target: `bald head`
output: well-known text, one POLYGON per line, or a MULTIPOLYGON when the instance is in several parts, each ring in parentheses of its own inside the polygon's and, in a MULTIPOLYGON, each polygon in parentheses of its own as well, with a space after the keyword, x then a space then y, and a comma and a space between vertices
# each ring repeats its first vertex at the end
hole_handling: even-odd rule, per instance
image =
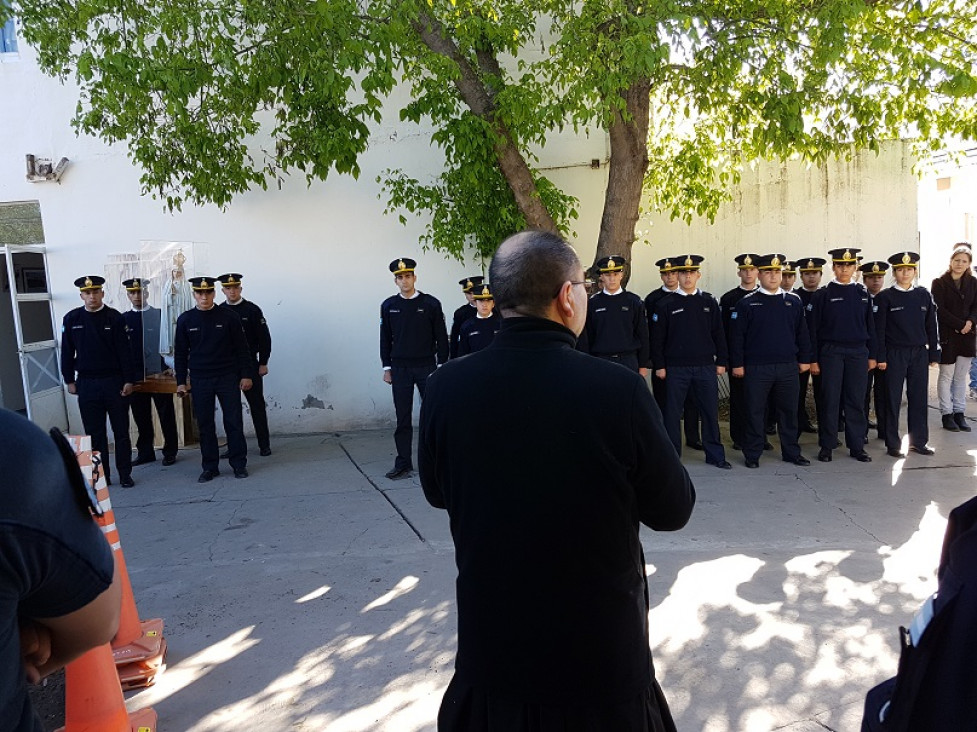
POLYGON ((507 238, 499 247, 490 265, 489 278, 496 303, 504 316, 529 315, 540 317, 549 317, 549 312, 565 282, 582 279, 582 269, 579 259, 570 245, 557 235, 540 231, 524 231, 507 238))

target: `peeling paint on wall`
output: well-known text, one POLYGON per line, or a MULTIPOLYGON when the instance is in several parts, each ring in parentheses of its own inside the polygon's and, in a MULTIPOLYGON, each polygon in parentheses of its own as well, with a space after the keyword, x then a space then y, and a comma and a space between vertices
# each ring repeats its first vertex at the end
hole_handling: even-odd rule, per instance
POLYGON ((325 409, 325 405, 323 401, 319 400, 310 394, 302 400, 302 409, 316 408, 317 409, 325 409))

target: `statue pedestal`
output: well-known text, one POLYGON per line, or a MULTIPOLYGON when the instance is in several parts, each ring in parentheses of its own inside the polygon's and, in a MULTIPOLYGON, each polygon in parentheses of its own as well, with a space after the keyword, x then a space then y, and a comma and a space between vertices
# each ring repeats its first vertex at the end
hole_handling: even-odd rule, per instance
MULTIPOLYGON (((143 381, 137 382, 134 386, 134 391, 155 394, 168 394, 170 399, 176 399, 174 405, 177 429, 180 447, 197 444, 199 440, 199 434, 193 414, 192 403, 192 394, 188 392, 187 396, 180 398, 176 397, 177 386, 175 376, 162 374, 150 374, 143 381)), ((161 449, 163 442, 162 431, 156 411, 154 408, 152 412, 156 448, 161 449)), ((133 446, 135 445, 137 433, 134 422, 130 419, 130 434, 133 446)))

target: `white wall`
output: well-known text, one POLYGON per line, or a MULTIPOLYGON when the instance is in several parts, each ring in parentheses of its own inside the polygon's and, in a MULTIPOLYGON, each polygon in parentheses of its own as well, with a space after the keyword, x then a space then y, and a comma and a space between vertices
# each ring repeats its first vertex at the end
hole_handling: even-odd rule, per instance
MULTIPOLYGON (((375 177, 388 167, 401 166, 420 179, 435 172, 439 157, 424 129, 387 126, 375 131, 358 180, 337 176, 307 188, 301 177, 288 180, 282 190, 255 191, 239 197, 226 209, 188 207, 181 213, 165 214, 159 202, 139 195, 138 172, 126 160, 122 146, 108 147, 90 137, 75 137, 68 124, 76 102, 76 91, 38 73, 31 48, 23 46, 20 61, 0 64, 0 201, 39 200, 43 220, 56 318, 80 304, 72 282, 79 275, 102 272, 110 254, 138 252, 140 240, 193 241, 213 275, 235 270, 244 274, 244 296, 263 306, 273 335, 273 352, 265 388, 273 432, 319 432, 388 424, 394 417, 388 385, 382 384, 377 342, 379 302, 395 290, 387 264, 401 255, 418 259, 418 287, 439 297, 449 315, 462 301, 456 280, 478 268, 418 251, 422 222, 414 220, 403 228, 395 216, 384 216, 375 177), (25 180, 24 156, 28 153, 57 160, 65 156, 72 160, 60 183, 30 183, 25 180), (310 396, 325 408, 302 408, 310 396)), ((871 258, 916 245, 915 186, 906 152, 897 144, 878 157, 860 156, 850 163, 831 163, 823 172, 798 165, 762 165, 747 174, 734 202, 723 208, 714 226, 699 220, 690 227, 655 216, 643 222, 651 244, 635 244, 632 290, 643 295, 659 284, 653 262, 661 256, 694 251, 708 256, 702 286, 718 294, 736 283, 732 258, 737 252, 785 250, 789 256, 820 254, 832 246, 863 246, 871 258)), ((598 133, 590 137, 560 136, 540 159, 553 181, 583 201, 574 240, 582 259, 589 264, 595 250, 606 177, 605 167, 592 171, 590 159, 606 159, 606 137, 598 133)), ((81 429, 73 399, 69 399, 73 429, 81 429)))
MULTIPOLYGON (((963 241, 974 243, 977 238, 977 148, 971 146, 960 160, 944 160, 926 168, 919 187, 919 209, 921 244, 928 266, 921 271, 926 284, 946 270, 954 244, 963 241)), ((968 144, 960 144, 960 149, 968 149, 968 144)))

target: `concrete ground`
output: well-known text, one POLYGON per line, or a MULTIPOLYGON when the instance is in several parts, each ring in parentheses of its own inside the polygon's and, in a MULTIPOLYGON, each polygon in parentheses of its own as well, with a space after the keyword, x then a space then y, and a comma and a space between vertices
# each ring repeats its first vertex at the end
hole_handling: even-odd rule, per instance
MULTIPOLYGON (((146 465, 135 469, 135 489, 113 488, 112 497, 140 616, 164 618, 169 666, 155 686, 129 695, 129 708, 155 707, 160 730, 205 732, 249 730, 433 730, 440 697, 451 676, 456 632, 453 552, 445 513, 427 506, 416 478, 392 483, 382 476, 394 462, 392 434, 386 431, 275 438, 273 457, 250 459, 251 478, 236 481, 228 469, 210 484, 198 485, 199 454, 183 449, 175 466, 146 465)), ((870 442, 871 464, 860 464, 838 449, 833 463, 797 468, 769 452, 757 471, 744 468, 741 456, 729 454, 735 469, 725 472, 703 464, 701 452, 684 456, 698 492, 697 509, 685 530, 665 535, 642 529, 651 587, 651 640, 658 675, 681 731, 858 730, 865 691, 896 671, 898 630, 935 586, 935 572, 948 510, 974 495, 977 433, 945 433, 931 410, 933 457, 888 458, 879 440, 870 442)), ((812 461, 817 451, 813 435, 804 435, 801 446, 812 461)))

